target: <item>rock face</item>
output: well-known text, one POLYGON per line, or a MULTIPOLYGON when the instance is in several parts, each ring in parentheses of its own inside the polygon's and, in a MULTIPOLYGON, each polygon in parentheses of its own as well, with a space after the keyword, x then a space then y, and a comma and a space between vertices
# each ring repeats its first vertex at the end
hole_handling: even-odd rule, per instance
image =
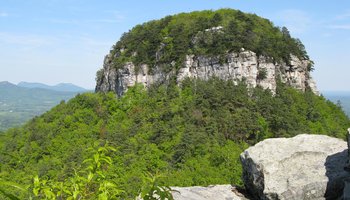
POLYGON ((135 65, 131 62, 127 62, 120 70, 112 66, 113 57, 111 53, 105 57, 103 69, 98 72, 96 90, 98 92, 102 92, 115 91, 120 97, 130 87, 135 85, 136 83, 140 83, 148 88, 151 84, 166 82, 172 76, 176 76, 176 79, 179 83, 186 78, 196 78, 206 80, 212 77, 217 77, 226 80, 232 80, 236 82, 245 80, 249 88, 250 87, 262 86, 265 89, 269 89, 274 93, 276 89, 276 82, 278 78, 283 82, 288 84, 297 89, 304 91, 309 87, 315 94, 319 94, 317 90, 316 85, 309 72, 308 67, 310 64, 310 60, 300 60, 295 56, 291 55, 290 64, 283 63, 281 64, 272 63, 269 59, 263 56, 258 56, 253 52, 242 49, 240 53, 231 53, 226 55, 227 62, 221 64, 219 58, 201 56, 187 55, 184 64, 177 72, 173 71, 169 73, 164 73, 157 65, 150 74, 148 65, 143 65, 136 69, 135 65))
POLYGON ((302 199, 335 199, 341 196, 344 185, 344 181, 350 175, 343 169, 347 162, 347 143, 341 140, 322 135, 309 135, 304 134, 289 138, 281 138, 267 139, 244 151, 241 155, 241 160, 243 168, 243 180, 248 191, 258 199, 293 199, 297 200, 302 199))
POLYGON ((349 127, 347 136, 348 148, 348 157, 346 165, 344 168, 348 173, 349 174, 349 178, 345 179, 344 183, 344 187, 342 199, 350 199, 350 129, 349 127))
POLYGON ((231 185, 216 185, 214 186, 202 187, 198 186, 192 187, 172 187, 173 190, 175 190, 173 193, 174 200, 247 200, 241 194, 233 192, 232 189, 233 189, 231 185))

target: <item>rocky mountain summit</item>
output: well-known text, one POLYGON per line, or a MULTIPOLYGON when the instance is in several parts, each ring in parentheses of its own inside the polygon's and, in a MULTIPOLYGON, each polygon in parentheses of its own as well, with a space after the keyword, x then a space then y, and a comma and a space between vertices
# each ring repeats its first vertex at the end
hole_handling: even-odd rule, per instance
POLYGON ((138 25, 128 32, 123 34, 121 38, 113 47, 104 60, 103 68, 97 72, 95 91, 100 92, 113 91, 119 96, 123 95, 128 88, 138 83, 143 85, 147 88, 154 84, 162 84, 176 81, 177 85, 187 78, 195 78, 203 80, 207 80, 213 76, 224 80, 231 80, 235 83, 242 81, 246 83, 248 87, 253 88, 259 86, 265 89, 270 89, 274 94, 279 81, 302 91, 309 89, 318 94, 315 82, 312 78, 310 73, 313 69, 313 63, 309 58, 302 43, 297 39, 291 37, 287 28, 274 27, 272 22, 252 14, 248 14, 237 10, 227 9, 213 11, 203 11, 188 13, 183 13, 138 25))

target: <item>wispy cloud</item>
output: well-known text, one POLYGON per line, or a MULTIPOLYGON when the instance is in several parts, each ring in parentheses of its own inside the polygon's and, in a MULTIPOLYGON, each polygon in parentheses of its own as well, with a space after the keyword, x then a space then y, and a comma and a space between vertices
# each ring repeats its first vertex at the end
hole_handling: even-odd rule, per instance
POLYGON ((95 39, 91 37, 85 36, 80 36, 78 39, 84 44, 88 45, 89 46, 109 46, 114 42, 110 41, 103 41, 95 39))
POLYGON ((105 18, 107 19, 87 19, 83 20, 71 19, 47 19, 48 22, 56 24, 71 24, 75 25, 82 24, 101 23, 118 23, 122 21, 122 19, 109 19, 105 18))
POLYGON ((10 15, 6 12, 1 12, 0 10, 0 17, 8 17, 10 15))
POLYGON ((277 13, 274 18, 279 21, 291 31, 291 32, 296 33, 302 33, 306 31, 311 24, 312 26, 312 19, 307 12, 300 10, 288 9, 290 10, 284 10, 277 13))
POLYGON ((17 34, 5 32, 0 32, 0 43, 7 44, 19 45, 26 46, 37 47, 39 46, 50 45, 56 42, 57 40, 56 38, 52 37, 36 35, 17 34))
POLYGON ((82 19, 55 19, 57 18, 51 19, 46 19, 47 21, 51 23, 62 24, 82 24, 101 23, 118 23, 123 22, 126 18, 124 15, 117 11, 105 11, 106 15, 103 17, 97 18, 99 17, 94 18, 82 19))
POLYGON ((328 27, 332 29, 345 30, 350 30, 350 24, 343 24, 341 25, 331 25, 328 27))
POLYGON ((44 20, 50 22, 48 23, 61 24, 79 24, 80 22, 79 20, 69 19, 48 19, 44 20))
POLYGON ((345 12, 336 16, 335 19, 338 20, 342 20, 349 19, 350 17, 350 10, 349 10, 345 12))
POLYGON ((118 23, 123 21, 123 19, 114 18, 116 19, 110 18, 112 19, 94 19, 86 20, 83 22, 92 23, 118 23))
POLYGON ((114 21, 120 22, 124 21, 126 18, 125 14, 119 11, 115 10, 106 10, 105 13, 109 13, 111 15, 111 19, 116 20, 114 21))

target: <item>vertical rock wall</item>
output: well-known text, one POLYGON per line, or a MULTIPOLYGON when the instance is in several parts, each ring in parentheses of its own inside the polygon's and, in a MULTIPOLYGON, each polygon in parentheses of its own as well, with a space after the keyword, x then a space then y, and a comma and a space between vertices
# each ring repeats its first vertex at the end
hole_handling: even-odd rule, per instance
POLYGON ((291 56, 290 64, 283 63, 281 64, 272 63, 268 58, 261 56, 258 57, 254 52, 242 50, 241 52, 227 54, 226 62, 222 63, 217 57, 212 57, 187 55, 182 68, 177 72, 165 73, 157 66, 153 69, 151 74, 147 65, 142 65, 137 72, 135 65, 131 62, 126 63, 121 69, 117 69, 112 66, 112 55, 105 56, 103 68, 97 78, 96 92, 103 92, 114 91, 120 96, 126 91, 128 87, 134 86, 136 83, 140 83, 146 87, 158 82, 164 82, 174 75, 179 83, 188 77, 206 80, 212 77, 217 77, 226 80, 232 80, 236 83, 243 80, 247 83, 248 87, 252 87, 260 86, 265 89, 270 89, 274 94, 276 89, 276 81, 279 77, 282 82, 286 83, 295 88, 304 91, 309 87, 315 94, 319 94, 317 90, 316 85, 308 70, 309 60, 300 60, 295 56, 291 56))

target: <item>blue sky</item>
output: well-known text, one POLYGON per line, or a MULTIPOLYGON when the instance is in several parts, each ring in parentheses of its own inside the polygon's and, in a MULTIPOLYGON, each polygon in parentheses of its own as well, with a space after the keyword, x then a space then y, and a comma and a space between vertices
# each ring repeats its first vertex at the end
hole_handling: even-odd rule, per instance
POLYGON ((20 81, 41 82, 52 85, 62 82, 70 82, 91 89, 95 87, 95 72, 102 67, 103 58, 109 51, 111 47, 119 38, 122 33, 127 31, 137 24, 154 19, 158 19, 167 15, 198 10, 210 9, 231 8, 253 13, 269 19, 277 26, 286 26, 290 31, 293 37, 297 37, 304 43, 311 58, 315 63, 315 69, 313 75, 321 91, 332 90, 350 90, 350 0, 331 1, 327 0, 295 0, 291 1, 274 0, 162 0, 50 0, 0 0, 0 81, 9 81, 15 83, 20 81))

